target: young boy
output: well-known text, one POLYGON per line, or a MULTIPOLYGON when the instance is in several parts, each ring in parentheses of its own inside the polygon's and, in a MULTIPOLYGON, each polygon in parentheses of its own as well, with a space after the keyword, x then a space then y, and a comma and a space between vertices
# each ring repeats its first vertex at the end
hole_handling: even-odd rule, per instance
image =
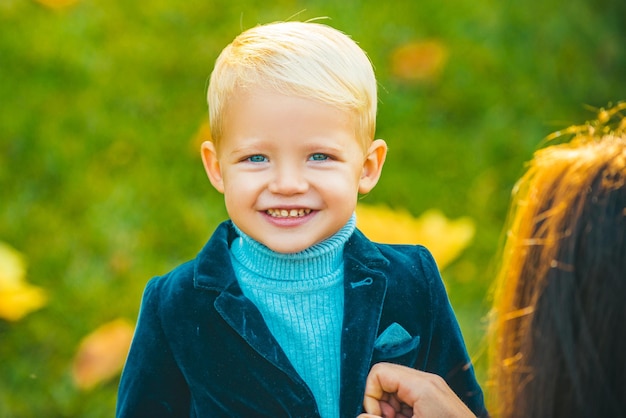
POLYGON ((210 183, 223 194, 230 219, 219 226, 196 258, 147 283, 134 338, 120 384, 117 417, 253 417, 354 417, 360 413, 366 378, 372 365, 383 360, 440 374, 476 414, 484 414, 483 398, 434 260, 425 248, 418 246, 393 246, 372 243, 355 228, 355 211, 358 195, 372 191, 380 176, 388 147, 382 139, 373 140, 377 104, 376 81, 370 61, 356 43, 339 31, 318 23, 287 22, 258 26, 242 33, 220 54, 211 77, 208 93, 212 141, 202 143, 202 158, 210 183))

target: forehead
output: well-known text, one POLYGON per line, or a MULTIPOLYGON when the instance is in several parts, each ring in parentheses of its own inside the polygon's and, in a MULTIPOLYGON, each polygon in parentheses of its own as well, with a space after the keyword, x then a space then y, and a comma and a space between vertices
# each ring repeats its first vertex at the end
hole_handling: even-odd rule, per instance
POLYGON ((224 113, 222 142, 233 138, 254 136, 259 137, 306 138, 314 138, 340 134, 358 142, 357 135, 357 125, 358 119, 355 113, 321 101, 293 95, 287 95, 264 89, 255 89, 241 92, 232 96, 224 113))

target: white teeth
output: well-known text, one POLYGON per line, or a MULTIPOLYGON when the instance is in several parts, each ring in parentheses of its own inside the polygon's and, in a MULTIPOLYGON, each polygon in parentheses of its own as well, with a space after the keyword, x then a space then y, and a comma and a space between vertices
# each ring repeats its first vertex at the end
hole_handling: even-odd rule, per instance
POLYGON ((312 209, 306 209, 300 208, 302 209, 293 209, 289 210, 285 209, 270 209, 266 210, 267 214, 273 217, 301 217, 306 215, 310 213, 312 209))

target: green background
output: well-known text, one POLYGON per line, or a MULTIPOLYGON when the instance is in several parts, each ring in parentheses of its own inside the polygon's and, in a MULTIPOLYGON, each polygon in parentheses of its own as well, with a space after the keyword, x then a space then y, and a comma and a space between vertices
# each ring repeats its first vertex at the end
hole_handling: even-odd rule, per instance
POLYGON ((438 208, 451 218, 470 216, 477 224, 476 236, 468 249, 442 273, 483 380, 485 314, 511 188, 534 151, 549 132, 593 118, 595 109, 626 98, 625 3, 621 0, 533 0, 521 2, 480 0, 348 1, 173 1, 84 0, 58 11, 29 0, 0 0, 0 239, 23 253, 28 262, 27 281, 47 290, 49 304, 16 323, 0 322, 0 417, 112 417, 118 380, 114 379, 86 393, 75 389, 71 379, 71 362, 81 338, 101 324, 121 316, 134 322, 145 281, 194 256, 219 222, 226 217, 221 196, 212 189, 204 173, 194 138, 206 116, 205 94, 207 80, 218 52, 244 28, 277 20, 330 17, 324 22, 351 35, 371 55, 381 86, 377 136, 386 139, 390 148, 382 180, 363 202, 407 209, 416 216, 430 208, 438 208), (391 75, 390 53, 402 44, 434 38, 448 49, 448 62, 439 77, 426 83, 409 83, 391 75))

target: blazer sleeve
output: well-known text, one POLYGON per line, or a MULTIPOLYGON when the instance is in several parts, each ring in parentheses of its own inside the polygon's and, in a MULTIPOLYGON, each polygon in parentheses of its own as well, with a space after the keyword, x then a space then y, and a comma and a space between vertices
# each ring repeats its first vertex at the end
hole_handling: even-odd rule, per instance
POLYGON ((431 311, 429 314, 432 331, 428 357, 426 363, 426 371, 438 374, 444 378, 448 384, 455 392, 478 417, 488 417, 485 407, 483 393, 476 379, 475 372, 464 341, 461 330, 451 305, 438 268, 435 261, 430 252, 426 251, 422 259, 425 275, 431 279, 430 288, 431 311))
POLYGON ((144 291, 137 323, 133 339, 119 385, 116 418, 153 417, 174 417, 189 416, 190 396, 188 386, 173 356, 162 327, 162 320, 159 307, 161 286, 164 278, 156 278, 148 282, 144 291))

